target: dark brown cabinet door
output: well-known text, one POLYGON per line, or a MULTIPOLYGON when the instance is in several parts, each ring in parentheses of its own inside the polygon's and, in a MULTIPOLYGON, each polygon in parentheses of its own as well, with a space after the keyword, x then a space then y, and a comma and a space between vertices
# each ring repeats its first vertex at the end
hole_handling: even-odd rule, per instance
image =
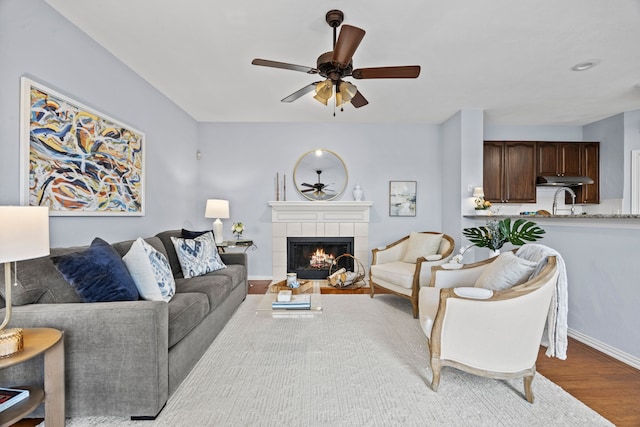
POLYGON ((554 143, 537 143, 538 165, 538 175, 543 176, 555 176, 558 172, 558 145, 554 143))
POLYGON ((576 203, 587 204, 598 204, 600 200, 599 199, 599 143, 597 142, 580 144, 580 159, 582 166, 582 174, 594 179, 594 184, 590 184, 577 187, 576 196, 576 203))
POLYGON ((507 203, 523 203, 536 201, 536 170, 535 172, 536 156, 535 143, 529 142, 506 142, 505 145, 505 201, 507 203))
POLYGON ((536 189, 535 185, 536 171, 536 146, 534 142, 507 142, 489 141, 484 143, 483 172, 483 186, 485 194, 485 199, 495 203, 520 203, 536 201, 536 189))
POLYGON ((483 153, 483 187, 485 195, 485 200, 498 203, 502 201, 503 175, 504 175, 503 158, 503 148, 504 144, 501 142, 485 142, 483 153))
POLYGON ((560 159, 558 171, 561 176, 578 176, 583 174, 581 164, 581 143, 561 143, 558 147, 559 161, 560 159))

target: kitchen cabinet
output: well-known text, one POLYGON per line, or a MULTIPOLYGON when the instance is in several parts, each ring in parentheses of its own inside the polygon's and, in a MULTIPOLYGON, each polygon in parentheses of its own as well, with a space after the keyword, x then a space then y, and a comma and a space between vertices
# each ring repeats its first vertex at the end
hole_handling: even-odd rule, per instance
POLYGON ((537 175, 544 176, 578 176, 583 175, 580 150, 582 144, 569 142, 537 142, 537 175))
POLYGON ((579 156, 581 164, 581 175, 587 176, 593 179, 595 183, 580 186, 575 188, 576 196, 576 203, 583 204, 597 204, 600 202, 599 195, 599 142, 591 142, 589 143, 583 143, 579 144, 580 147, 579 156))
POLYGON ((486 200, 496 203, 536 203, 536 143, 528 141, 485 141, 483 153, 483 186, 486 200))
MULTIPOLYGON (((543 176, 588 176, 594 180, 594 184, 571 187, 576 194, 576 204, 599 204, 599 142, 537 142, 537 174, 543 176)), ((569 194, 565 193, 565 203, 570 204, 572 199, 569 194)))

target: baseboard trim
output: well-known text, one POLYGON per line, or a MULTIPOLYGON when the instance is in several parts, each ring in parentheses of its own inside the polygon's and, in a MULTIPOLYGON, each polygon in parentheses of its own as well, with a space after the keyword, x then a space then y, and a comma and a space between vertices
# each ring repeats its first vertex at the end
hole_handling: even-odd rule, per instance
POLYGON ((624 352, 616 348, 590 337, 570 328, 568 330, 568 336, 569 336, 591 347, 618 360, 635 368, 640 370, 640 358, 634 356, 624 352))
POLYGON ((272 280, 272 276, 262 276, 250 275, 249 277, 248 275, 248 280, 272 280))

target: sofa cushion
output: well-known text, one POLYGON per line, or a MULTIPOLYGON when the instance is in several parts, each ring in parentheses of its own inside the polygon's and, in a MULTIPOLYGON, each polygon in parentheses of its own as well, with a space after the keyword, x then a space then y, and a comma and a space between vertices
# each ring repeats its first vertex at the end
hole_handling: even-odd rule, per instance
POLYGON ((170 348, 179 342, 207 316, 210 311, 207 295, 200 293, 194 292, 192 293, 176 293, 172 299, 168 304, 169 327, 168 334, 168 347, 170 348))
MULTIPOLYGON (((160 238, 156 237, 149 237, 144 239, 144 241, 151 246, 156 250, 161 253, 168 259, 167 251, 163 243, 160 238)), ((122 257, 128 253, 131 247, 136 240, 128 240, 126 241, 118 242, 111 245, 119 254, 122 257)))
POLYGON ((208 232, 194 239, 190 239, 171 237, 173 243, 178 257, 184 278, 189 278, 198 276, 218 270, 226 267, 220 258, 213 236, 212 232, 208 232))
POLYGON ((171 267, 174 277, 177 278, 183 277, 181 268, 177 254, 173 243, 171 239, 173 237, 181 237, 181 230, 168 230, 157 234, 156 237, 160 239, 165 249, 167 258, 171 267))
POLYGON ((371 265, 371 274, 374 281, 378 279, 396 284, 410 290, 413 285, 413 280, 416 267, 415 263, 410 263, 397 261, 381 264, 371 265))
POLYGON ((71 253, 51 258, 55 266, 75 289, 81 299, 85 302, 130 301, 138 299, 139 295, 135 284, 122 259, 115 249, 102 239, 95 237, 90 247, 83 251, 71 253))
POLYGON ((175 293, 175 280, 172 274, 169 262, 163 254, 155 249, 141 238, 138 238, 132 245, 130 249, 122 259, 125 263, 131 275, 142 298, 146 300, 159 301, 169 301, 175 293))
POLYGON ((435 234, 427 233, 411 232, 410 235, 403 261, 407 263, 415 263, 418 258, 427 256, 437 254, 442 240, 443 234, 435 234))
POLYGON ((517 257, 512 251, 502 253, 492 262, 486 266, 476 281, 475 286, 487 289, 496 290, 504 290, 527 281, 538 263, 517 257))

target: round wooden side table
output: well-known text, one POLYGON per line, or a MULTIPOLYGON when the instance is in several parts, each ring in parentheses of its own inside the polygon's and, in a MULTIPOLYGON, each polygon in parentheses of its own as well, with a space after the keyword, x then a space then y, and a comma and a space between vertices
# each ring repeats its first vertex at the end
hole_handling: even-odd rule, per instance
POLYGON ((9 426, 27 416, 43 402, 45 403, 45 426, 50 427, 63 427, 65 423, 65 396, 64 363, 64 346, 63 333, 57 329, 47 328, 23 328, 24 348, 22 352, 0 360, 0 369, 7 368, 24 362, 40 355, 44 354, 44 390, 35 386, 17 386, 16 388, 28 389, 30 393, 29 398, 12 406, 4 411, 0 412, 0 427, 9 426))

